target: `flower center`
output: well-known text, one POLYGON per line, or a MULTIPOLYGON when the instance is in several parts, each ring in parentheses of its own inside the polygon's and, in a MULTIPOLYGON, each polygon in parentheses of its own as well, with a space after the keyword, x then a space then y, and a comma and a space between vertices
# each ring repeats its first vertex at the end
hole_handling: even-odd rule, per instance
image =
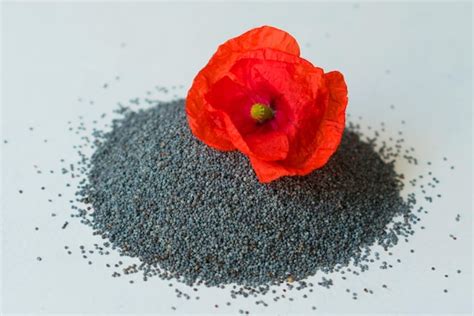
POLYGON ((251 117, 260 123, 262 123, 274 117, 274 112, 271 107, 261 103, 256 103, 252 105, 250 112, 251 117))

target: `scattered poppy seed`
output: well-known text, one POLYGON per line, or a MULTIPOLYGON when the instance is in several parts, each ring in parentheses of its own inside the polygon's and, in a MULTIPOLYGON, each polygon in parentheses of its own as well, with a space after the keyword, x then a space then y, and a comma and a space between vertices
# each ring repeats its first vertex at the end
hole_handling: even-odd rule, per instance
MULTIPOLYGON (((386 249, 396 245, 399 239, 413 234, 413 227, 420 220, 412 217, 413 195, 405 202, 400 196, 402 182, 388 161, 396 159, 397 151, 379 152, 361 136, 358 126, 348 126, 338 151, 325 167, 299 180, 291 178, 263 186, 259 185, 246 159, 236 152, 221 153, 209 148, 190 135, 182 110, 183 100, 135 112, 124 110, 122 118, 113 123, 111 132, 96 131, 99 136, 91 158, 84 158, 74 174, 78 176, 86 176, 86 183, 79 188, 78 196, 89 206, 76 208, 83 223, 92 227, 95 233, 111 242, 112 249, 120 249, 120 256, 138 257, 141 263, 137 271, 144 272, 144 278, 156 275, 167 280, 179 275, 185 283, 215 286, 234 282, 243 287, 233 296, 256 296, 260 286, 287 281, 288 272, 283 266, 295 267, 289 283, 296 283, 310 275, 344 265, 354 259, 369 262, 364 253, 371 245, 379 242, 386 249), (307 209, 297 223, 288 225, 289 232, 279 232, 295 209, 307 209), (351 185, 342 182, 369 184, 380 176, 382 188, 352 190, 351 185), (312 226, 318 236, 310 236, 309 242, 318 245, 312 249, 304 244, 301 250, 298 244, 312 226), (385 229, 399 215, 407 216, 406 223, 396 222, 396 230, 385 229), (268 246, 282 247, 281 251, 266 252, 261 249, 268 246), (340 192, 346 192, 347 196, 331 192, 331 188, 342 186, 340 192), (345 165, 352 152, 355 167, 345 165), (314 202, 314 192, 321 192, 321 201, 314 202), (329 216, 318 215, 311 219, 316 208, 329 216), (221 196, 215 198, 215 191, 227 187, 221 196), (264 219, 275 212, 274 221, 269 223, 264 219), (367 222, 374 222, 378 229, 368 227, 367 222), (148 242, 150 236, 156 237, 157 243, 148 242), (107 186, 107 177, 117 184, 107 186), (195 257, 189 263, 189 249, 195 257), (348 246, 342 253, 333 250, 348 246), (377 195, 388 196, 387 200, 378 199, 377 195), (263 202, 253 198, 254 195, 263 197, 263 202), (255 255, 251 258, 245 257, 245 252, 255 255), (230 267, 236 268, 232 273, 226 273, 230 267), (355 212, 360 219, 354 218, 350 212, 355 212), (328 226, 327 234, 319 233, 328 226), (241 201, 243 197, 249 197, 250 201, 241 201), (370 209, 380 209, 379 215, 370 209), (342 233, 351 229, 347 237, 342 233), (259 215, 256 210, 261 208, 263 213, 259 215), (120 161, 121 154, 126 160, 120 161)), ((366 270, 363 263, 359 270, 351 272, 356 275, 366 270)), ((188 298, 184 293, 180 292, 176 296, 188 298)), ((373 290, 363 289, 371 295, 373 290)), ((385 262, 385 267, 393 266, 385 262)))
MULTIPOLYGON (((206 280, 211 285, 233 282, 257 285, 287 279, 286 260, 291 260, 295 271, 288 281, 300 280, 322 268, 347 263, 364 247, 379 239, 385 245, 395 245, 395 235, 380 235, 384 227, 399 214, 409 214, 412 207, 400 198, 401 183, 391 164, 386 164, 371 146, 362 142, 356 132, 346 131, 338 151, 327 165, 309 176, 283 179, 264 187, 257 181, 245 157, 237 153, 221 153, 207 147, 190 135, 182 109, 183 100, 136 112, 124 112, 124 118, 114 124, 111 132, 104 134, 90 161, 87 184, 78 193, 94 207, 91 220, 85 220, 101 235, 114 236, 112 243, 123 250, 126 255, 137 256, 148 265, 158 264, 169 272, 182 275, 187 283, 193 284, 198 278, 206 280), (315 227, 316 234, 309 235, 320 247, 302 249, 311 256, 302 257, 299 242, 306 232, 295 226, 281 232, 279 221, 283 221, 295 208, 302 209, 301 219, 309 227, 315 227), (183 243, 183 232, 168 234, 166 230, 154 229, 146 231, 141 228, 143 215, 151 220, 151 227, 163 227, 167 222, 179 227, 191 217, 198 226, 187 227, 188 243, 183 243), (261 251, 257 245, 271 243, 279 239, 260 239, 272 235, 281 239, 273 249, 281 248, 281 253, 263 252, 259 255, 243 257, 243 251, 250 246, 253 251, 261 251), (120 215, 112 210, 125 207, 131 203, 143 210, 126 219, 129 232, 124 233, 120 215), (334 223, 331 229, 345 231, 351 226, 355 231, 346 235, 346 239, 320 243, 328 238, 323 233, 330 222, 334 223), (326 188, 335 186, 354 188, 353 182, 362 178, 367 184, 359 188, 360 192, 344 197, 326 188), (318 207, 318 215, 314 217, 312 192, 323 192, 318 207), (251 198, 247 201, 235 197, 248 196, 248 192, 261 192, 258 207, 251 198), (230 231, 255 232, 255 236, 236 238, 230 236, 230 231), (187 258, 188 245, 198 256, 184 265, 179 258, 187 258), (219 254, 229 242, 234 243, 232 255, 226 257, 219 254), (270 213, 275 222, 266 224, 266 232, 262 235, 260 224, 270 213), (334 212, 334 205, 351 205, 351 212, 334 212), (176 204, 176 193, 170 195, 166 192, 178 192, 191 198, 176 204), (218 200, 214 200, 213 194, 222 187, 230 188, 218 200), (174 255, 165 260, 154 253, 167 253, 170 244, 174 255), (214 256, 224 258, 224 265, 216 265, 214 261, 206 259, 214 256), (335 242, 349 245, 342 253, 333 246, 335 242), (155 239, 145 237, 150 232, 161 239, 163 244, 151 242, 155 239), (272 263, 266 266, 253 261, 257 256, 272 263), (209 208, 206 203, 224 201, 221 207, 209 208), (141 199, 137 199, 126 192, 140 192, 141 199), (108 185, 104 178, 113 178, 116 185, 108 185), (139 173, 151 175, 137 182, 139 173), (197 212, 181 212, 188 205, 197 212), (231 273, 231 266, 239 267, 239 274, 231 273), (354 157, 351 164, 345 163, 345 157, 354 157), (184 177, 188 180, 176 183, 175 179, 184 177), (363 237, 356 240, 350 239, 353 234, 363 237), (164 212, 165 208, 173 208, 175 212, 164 212), (280 202, 274 200, 275 193, 280 196, 280 202), (218 217, 226 220, 216 225, 218 217), (133 159, 134 155, 140 155, 140 161, 133 159), (336 171, 344 177, 334 177, 336 171), (154 190, 157 184, 163 191, 154 190), (222 236, 210 240, 208 236, 222 236), (160 150, 154 150, 154 142, 160 150), (242 240, 240 244, 235 244, 235 240, 242 240), (260 208, 258 212, 252 210, 256 207, 260 208), (371 213, 370 209, 381 209, 371 213), (373 205, 367 207, 367 200, 373 205), (376 184, 372 179, 380 179, 376 184), (234 209, 232 214, 227 209, 234 209)), ((324 286, 329 287, 331 283, 328 279, 324 286)))

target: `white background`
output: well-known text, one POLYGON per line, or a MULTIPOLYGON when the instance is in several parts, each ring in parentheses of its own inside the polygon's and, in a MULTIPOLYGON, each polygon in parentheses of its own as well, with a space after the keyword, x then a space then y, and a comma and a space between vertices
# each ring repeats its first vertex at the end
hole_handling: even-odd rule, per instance
POLYGON ((380 4, 363 2, 359 4, 347 3, 263 3, 259 4, 187 3, 70 3, 56 4, 4 3, 2 15, 2 174, 2 295, 1 308, 4 313, 171 313, 170 305, 178 306, 176 313, 237 313, 240 308, 256 313, 312 313, 311 305, 324 313, 470 313, 472 304, 472 217, 471 213, 472 169, 471 136, 472 104, 472 30, 472 8, 470 4, 430 3, 402 3, 380 4), (307 299, 283 300, 266 308, 254 305, 254 300, 241 300, 226 308, 227 292, 214 289, 200 290, 201 301, 178 300, 167 283, 157 279, 133 284, 112 278, 105 265, 111 258, 94 258, 92 267, 80 257, 77 248, 80 244, 89 245, 96 241, 88 228, 69 218, 68 201, 73 192, 64 189, 66 178, 57 174, 61 164, 59 160, 76 161, 76 156, 72 146, 79 143, 78 138, 67 130, 69 120, 77 125, 79 114, 89 123, 103 112, 110 113, 118 101, 145 95, 156 86, 184 85, 177 94, 183 97, 197 71, 204 65, 220 43, 249 29, 264 23, 286 29, 300 42, 303 56, 328 71, 336 69, 345 74, 350 96, 348 111, 353 119, 362 116, 361 125, 379 126, 382 121, 387 123, 388 136, 402 130, 408 146, 414 146, 421 165, 416 168, 398 163, 399 170, 409 178, 431 171, 441 182, 438 190, 443 196, 427 207, 430 213, 422 215, 422 223, 427 229, 418 231, 408 244, 402 243, 393 250, 395 256, 403 261, 390 270, 381 270, 375 267, 361 276, 343 281, 337 275, 331 291, 319 287, 307 299), (345 291, 346 287, 360 293, 356 302, 345 291), (374 295, 363 295, 363 287, 374 289, 374 295), (66 230, 59 229, 66 219, 71 223, 66 230), (37 164, 44 174, 36 175, 33 164, 37 164), (73 255, 67 256, 64 245, 72 247, 73 255), (381 283, 389 284, 389 290, 381 290, 381 283), (458 212, 461 216, 460 223, 453 220, 458 212), (458 237, 455 242, 448 234, 458 237))

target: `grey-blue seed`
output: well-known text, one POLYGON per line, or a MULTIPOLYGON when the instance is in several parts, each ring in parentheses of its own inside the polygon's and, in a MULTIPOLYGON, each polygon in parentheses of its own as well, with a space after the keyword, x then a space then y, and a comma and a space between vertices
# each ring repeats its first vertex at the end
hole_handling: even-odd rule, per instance
MULTIPOLYGON (((377 243, 387 248, 397 244, 399 235, 405 236, 416 221, 411 216, 414 197, 405 202, 400 195, 403 184, 392 163, 386 163, 384 159, 395 158, 394 154, 375 150, 372 143, 363 141, 356 126, 348 126, 338 150, 324 167, 304 177, 283 178, 270 184, 262 184, 257 181, 246 157, 237 152, 219 152, 205 145, 194 137, 189 130, 184 111, 184 101, 180 100, 134 112, 123 110, 124 117, 114 121, 110 132, 96 131, 96 149, 90 160, 83 157, 81 172, 88 177, 77 192, 81 201, 93 206, 94 212, 79 210, 79 214, 95 232, 108 240, 125 255, 140 258, 148 275, 158 267, 166 272, 155 272, 163 277, 177 276, 190 285, 202 280, 209 286, 232 283, 256 286, 284 282, 290 276, 295 282, 324 269, 332 270, 336 265, 347 265, 352 259, 363 260, 363 249, 377 243), (395 229, 384 229, 400 215, 407 216, 407 221, 395 222, 395 229)), ((319 284, 326 287, 332 286, 332 280, 323 281, 319 284)))

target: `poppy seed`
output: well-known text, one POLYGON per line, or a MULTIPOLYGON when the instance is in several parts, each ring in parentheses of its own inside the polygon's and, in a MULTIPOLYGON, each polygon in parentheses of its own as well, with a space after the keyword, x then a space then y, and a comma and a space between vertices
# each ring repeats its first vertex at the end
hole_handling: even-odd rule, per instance
MULTIPOLYGON (((237 152, 219 152, 205 145, 192 135, 187 124, 183 99, 134 112, 122 108, 123 118, 114 121, 110 132, 96 132, 95 153, 81 163, 90 167, 81 169, 87 180, 78 190, 79 199, 93 208, 93 212, 79 211, 84 223, 91 226, 96 234, 108 239, 124 255, 141 258, 146 276, 157 267, 167 272, 155 273, 164 276, 179 276, 185 283, 193 284, 202 279, 209 286, 233 283, 257 286, 288 281, 296 282, 321 270, 332 269, 337 265, 348 265, 351 260, 364 258, 362 250, 377 242, 388 248, 398 243, 398 235, 405 233, 415 220, 410 216, 414 202, 406 201, 399 195, 403 185, 401 176, 395 172, 393 164, 385 161, 393 158, 392 154, 376 150, 371 142, 363 141, 357 127, 350 125, 344 133, 340 147, 325 166, 304 177, 286 177, 269 184, 259 183, 246 157, 237 152), (400 215, 406 216, 406 221, 396 222, 397 230, 385 229, 400 215)), ((329 288, 333 280, 323 278, 319 285, 329 288)))

